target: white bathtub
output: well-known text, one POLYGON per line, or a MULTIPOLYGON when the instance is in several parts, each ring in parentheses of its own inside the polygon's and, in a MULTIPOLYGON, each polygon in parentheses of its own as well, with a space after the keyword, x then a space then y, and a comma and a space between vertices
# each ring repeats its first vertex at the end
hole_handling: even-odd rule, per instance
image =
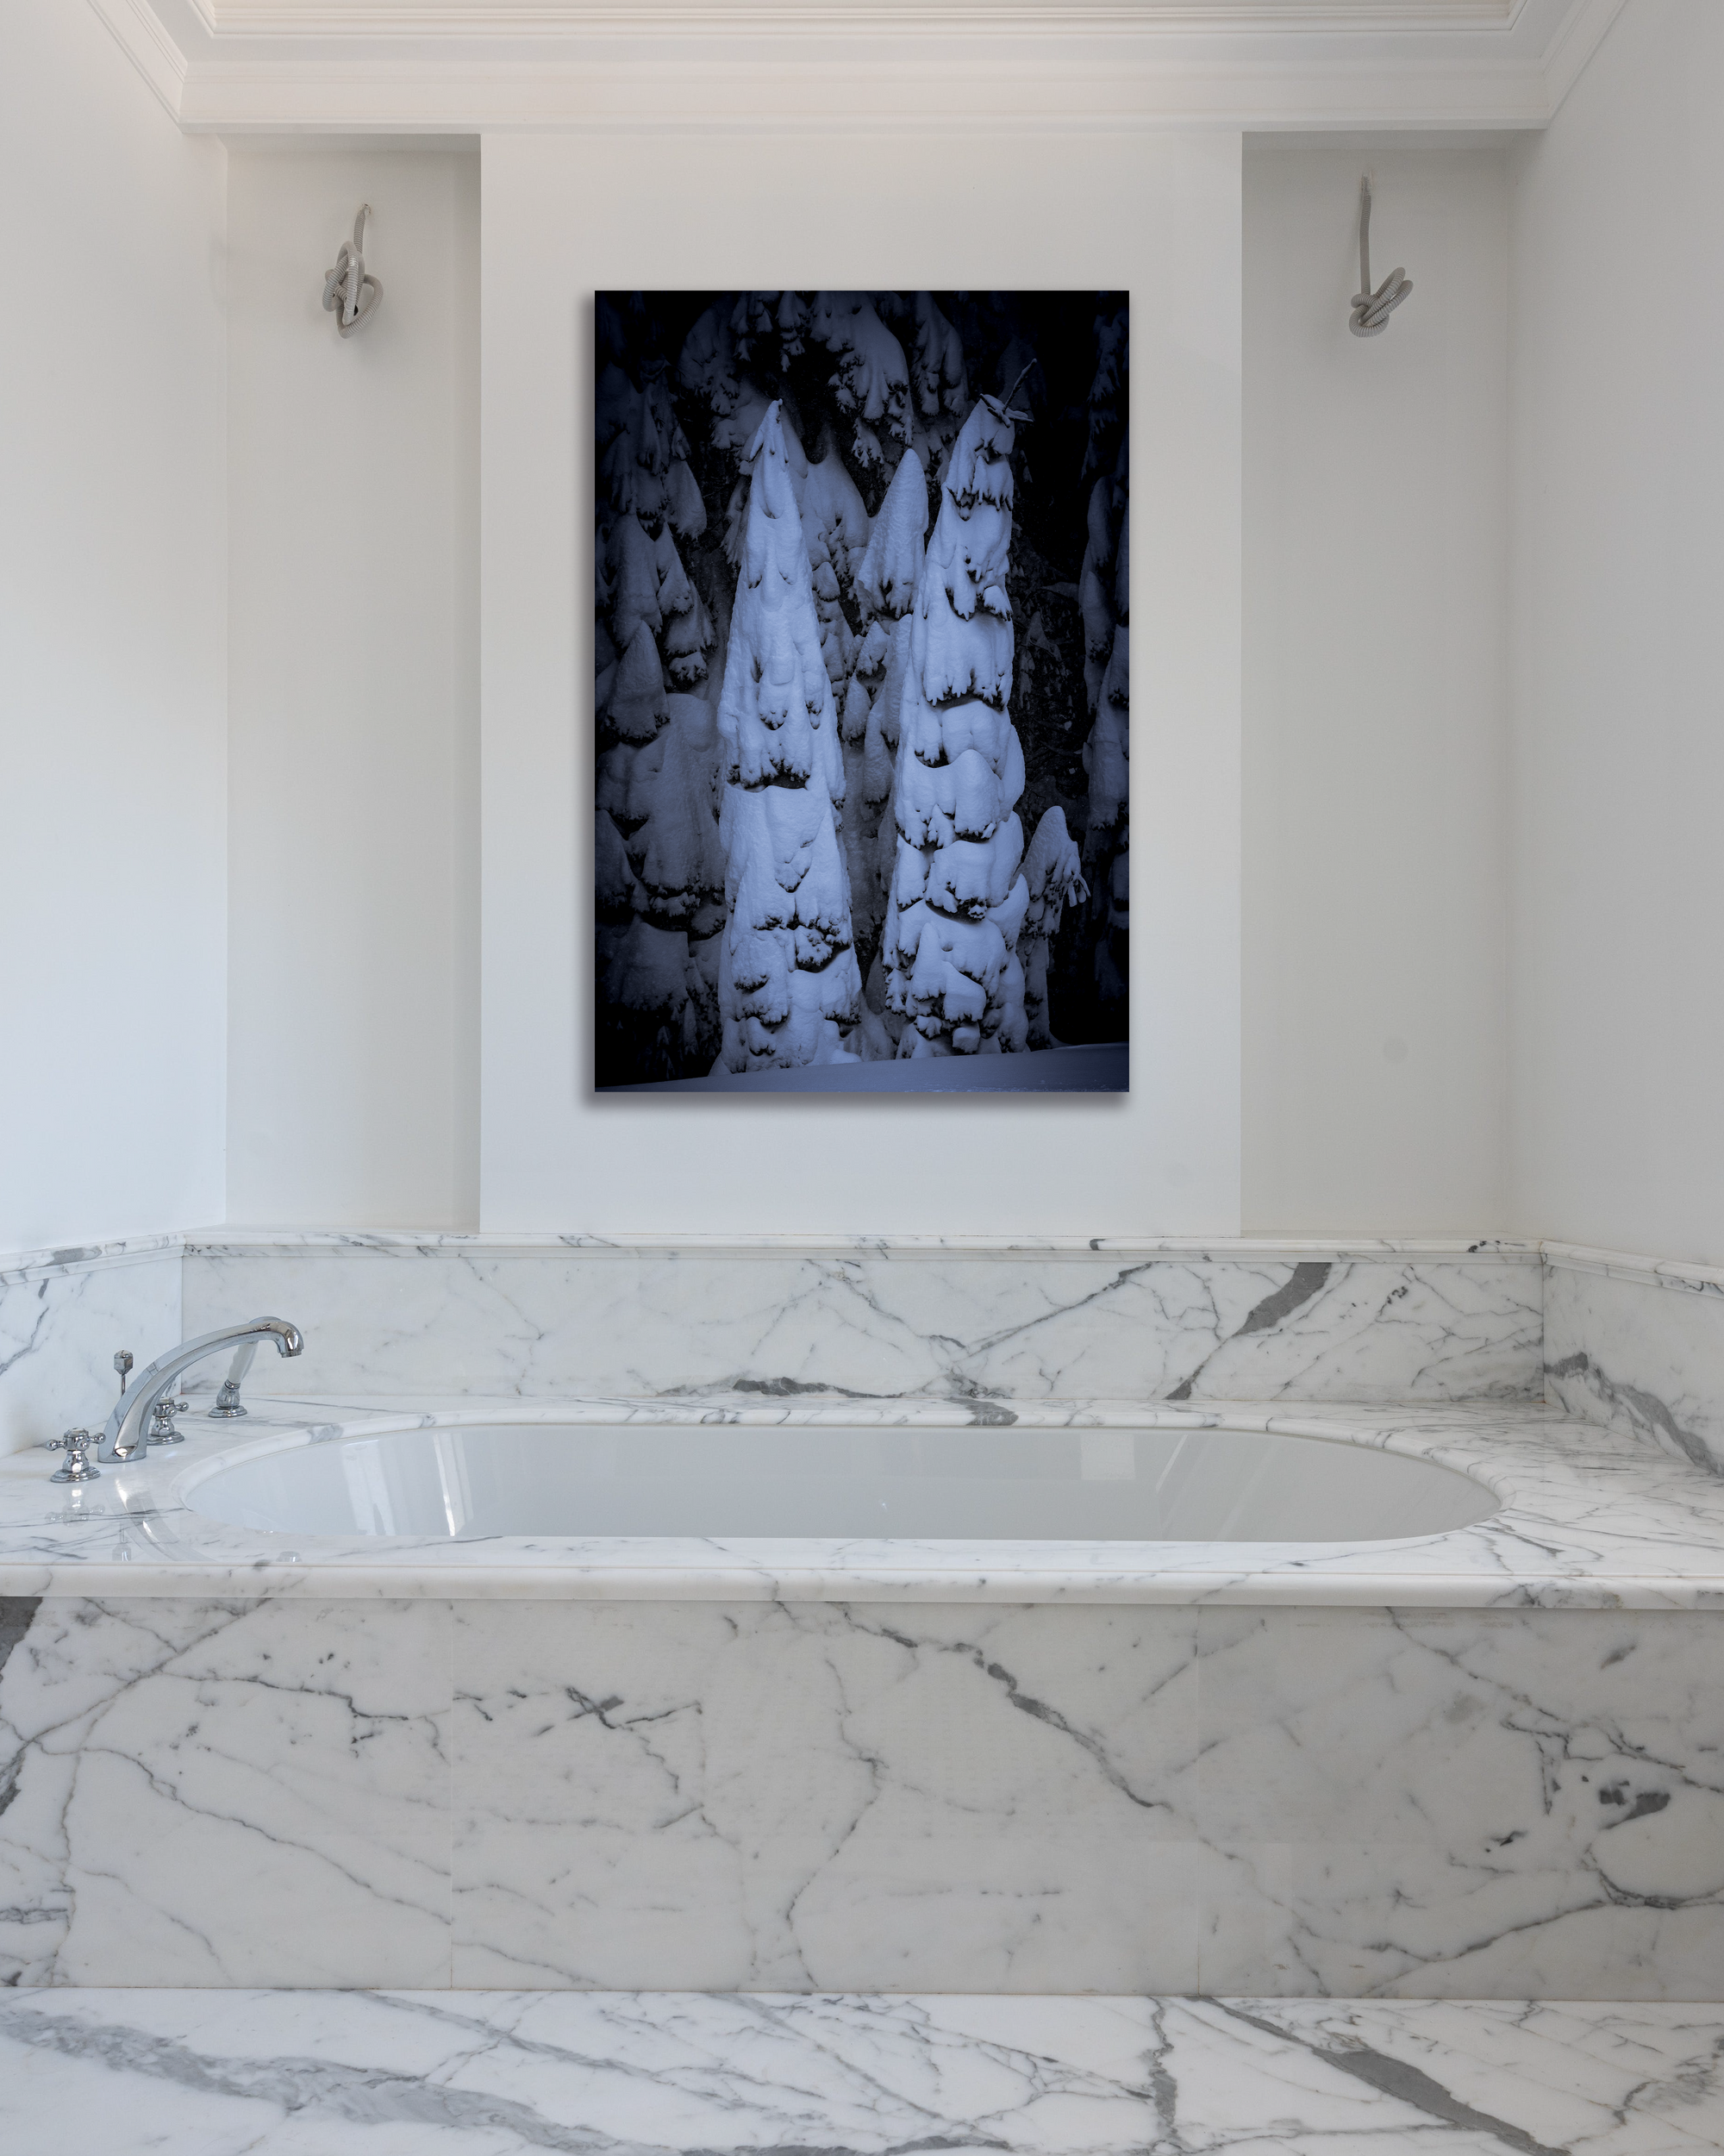
POLYGON ((1490 1517, 1500 1500, 1471 1478, 1434 1462, 1320 1438, 1231 1428, 658 1425, 497 1421, 253 1447, 184 1478, 181 1491, 191 1510, 234 1527, 295 1534, 473 1540, 495 1537, 845 1538, 1005 1541, 1377 1542, 1441 1534, 1490 1517))

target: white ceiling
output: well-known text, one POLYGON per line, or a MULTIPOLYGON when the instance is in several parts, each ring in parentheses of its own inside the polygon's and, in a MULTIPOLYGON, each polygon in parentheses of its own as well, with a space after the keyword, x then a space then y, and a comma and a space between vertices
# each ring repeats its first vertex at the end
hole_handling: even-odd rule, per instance
POLYGON ((1525 128, 1546 123, 1625 0, 91 0, 176 118, 187 128, 225 132, 461 133, 520 126, 1083 128, 1184 125, 1336 129, 1525 128))

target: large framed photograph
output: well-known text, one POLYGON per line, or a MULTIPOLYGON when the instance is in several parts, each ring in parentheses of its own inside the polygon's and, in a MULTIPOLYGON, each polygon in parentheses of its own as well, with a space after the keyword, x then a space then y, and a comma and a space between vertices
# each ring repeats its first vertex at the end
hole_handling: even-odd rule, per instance
POLYGON ((1128 1088, 1129 305, 1124 292, 792 291, 598 293, 595 411, 596 1088, 690 1092, 1126 1091, 1128 1088))

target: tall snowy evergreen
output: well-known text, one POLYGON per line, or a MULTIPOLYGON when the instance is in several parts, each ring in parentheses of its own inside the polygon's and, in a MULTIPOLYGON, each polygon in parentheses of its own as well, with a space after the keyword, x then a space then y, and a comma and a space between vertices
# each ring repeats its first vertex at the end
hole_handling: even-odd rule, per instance
POLYGON ((871 295, 861 292, 822 292, 816 295, 808 317, 810 332, 835 358, 837 364, 832 380, 837 404, 853 421, 852 453, 862 467, 887 464, 912 441, 909 370, 903 347, 878 311, 876 299, 896 300, 896 295, 871 295))
POLYGON ((1028 1047, 1035 1050, 1056 1046, 1050 1022, 1047 975, 1049 947, 1059 928, 1066 904, 1082 905, 1088 897, 1078 847, 1069 833, 1063 810, 1056 806, 1044 812, 1022 862, 1028 903, 1016 947, 1023 973, 1028 1047))
MULTIPOLYGON (((928 484, 922 462, 915 449, 904 452, 853 572, 855 592, 865 631, 859 639, 840 716, 846 777, 845 833, 858 951, 872 959, 884 922, 897 852, 896 830, 890 809, 895 763, 900 743, 903 685, 909 666, 910 612, 922 568, 928 516, 928 484)), ((877 1006, 880 992, 877 984, 868 992, 877 1006)))
POLYGON ((1129 609, 1128 320, 1124 310, 1096 318, 1097 366, 1090 396, 1090 441, 1084 472, 1100 470, 1089 497, 1087 541, 1078 587, 1085 644, 1084 674, 1092 723, 1083 753, 1089 796, 1084 847, 1098 931, 1093 958, 1096 991, 1103 1006, 1120 1003, 1127 995, 1129 854, 1129 609))
POLYGON ((848 889, 839 833, 845 783, 836 707, 824 655, 809 554, 779 403, 772 403, 746 451, 746 502, 740 513, 739 577, 718 716, 725 778, 721 822, 728 914, 719 972, 723 1066, 734 1072, 854 1060, 845 1042, 857 1021, 860 984, 853 943, 848 889))
POLYGON ((660 364, 645 363, 637 383, 615 359, 603 372, 598 390, 599 492, 596 551, 599 598, 596 705, 599 732, 596 842, 599 983, 620 1061, 643 1066, 642 1075, 675 1076, 709 1058, 718 1038, 716 934, 723 921, 723 872, 715 816, 717 739, 709 703, 695 691, 704 681, 715 635, 709 615, 684 571, 676 540, 697 540, 706 519, 660 364))
POLYGON ((913 446, 937 481, 944 478, 947 453, 970 409, 968 375, 961 337, 941 312, 931 292, 919 291, 914 297, 915 341, 910 362, 914 397, 913 446))
POLYGON ((1025 787, 1022 751, 1007 710, 1013 675, 1014 632, 1006 583, 1013 528, 1015 415, 1006 400, 987 394, 977 401, 954 443, 913 608, 892 798, 898 843, 884 941, 889 1009, 909 1020, 899 1043, 900 1057, 1020 1051, 1028 1042, 1022 972, 1015 947, 1029 899, 1020 870, 1024 842, 1015 806, 1025 787))

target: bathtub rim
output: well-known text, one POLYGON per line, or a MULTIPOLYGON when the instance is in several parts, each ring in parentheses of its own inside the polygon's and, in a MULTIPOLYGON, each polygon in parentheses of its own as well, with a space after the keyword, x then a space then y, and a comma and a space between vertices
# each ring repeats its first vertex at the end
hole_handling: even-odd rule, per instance
MULTIPOLYGON (((1181 1409, 1139 1409, 1124 1420, 1114 1410, 1039 1416, 1032 1402, 1021 1411, 997 1412, 1001 1403, 930 1402, 928 1413, 862 1415, 853 1403, 808 1404, 809 1409, 632 1414, 625 1417, 601 1411, 602 1403, 523 1403, 512 1409, 443 1410, 431 1415, 385 1415, 279 1431, 185 1464, 169 1486, 172 1507, 222 1526, 190 1501, 197 1490, 240 1465, 331 1443, 449 1429, 548 1427, 811 1429, 867 1428, 1070 1431, 1088 1428, 1173 1429, 1269 1436, 1400 1457, 1457 1477, 1493 1501, 1490 1511, 1466 1526, 1485 1525, 1503 1510, 1504 1495, 1474 1463, 1463 1467, 1436 1458, 1427 1446, 1368 1442, 1350 1430, 1290 1428, 1285 1418, 1256 1422, 1181 1409)), ((1282 1542, 1246 1538, 1144 1540, 1038 1537, 981 1538, 609 1535, 585 1537, 498 1535, 438 1542, 413 1535, 313 1538, 306 1530, 244 1528, 282 1546, 316 1540, 378 1548, 484 1547, 498 1549, 561 1542, 628 1553, 679 1545, 693 1561, 715 1547, 773 1556, 816 1549, 846 1553, 871 1572, 890 1572, 899 1547, 982 1552, 993 1569, 1059 1570, 1093 1552, 1234 1551, 1249 1553, 1365 1552, 1392 1555, 1466 1528, 1427 1529, 1412 1535, 1282 1542)), ((692 1409, 692 1403, 669 1402, 653 1405, 692 1409)))
POLYGON ((1635 1439, 1541 1405, 1483 1402, 1405 1404, 1085 1402, 667 1396, 653 1401, 595 1395, 555 1399, 438 1395, 260 1401, 244 1437, 195 1413, 183 1418, 190 1443, 182 1458, 159 1459, 65 1498, 46 1486, 52 1462, 38 1453, 0 1460, 0 1594, 179 1598, 468 1599, 1211 1603, 1288 1608, 1724 1609, 1724 1482, 1635 1439), (1471 1475, 1500 1497, 1502 1509, 1485 1521, 1384 1553, 1380 1546, 1042 1544, 1051 1565, 978 1564, 975 1545, 898 1546, 900 1562, 882 1570, 859 1562, 859 1545, 808 1547, 796 1563, 728 1545, 636 1545, 625 1564, 591 1547, 498 1553, 500 1544, 382 1547, 372 1538, 293 1559, 275 1538, 223 1528, 176 1507, 172 1484, 203 1461, 293 1432, 404 1428, 451 1418, 569 1420, 577 1409, 591 1421, 991 1421, 1014 1412, 1023 1423, 1049 1427, 1228 1427, 1322 1437, 1420 1455, 1471 1475), (1251 1570, 1223 1559, 1244 1547, 1267 1559, 1251 1570), (1157 1561, 1132 1568, 1134 1551, 1157 1561))

